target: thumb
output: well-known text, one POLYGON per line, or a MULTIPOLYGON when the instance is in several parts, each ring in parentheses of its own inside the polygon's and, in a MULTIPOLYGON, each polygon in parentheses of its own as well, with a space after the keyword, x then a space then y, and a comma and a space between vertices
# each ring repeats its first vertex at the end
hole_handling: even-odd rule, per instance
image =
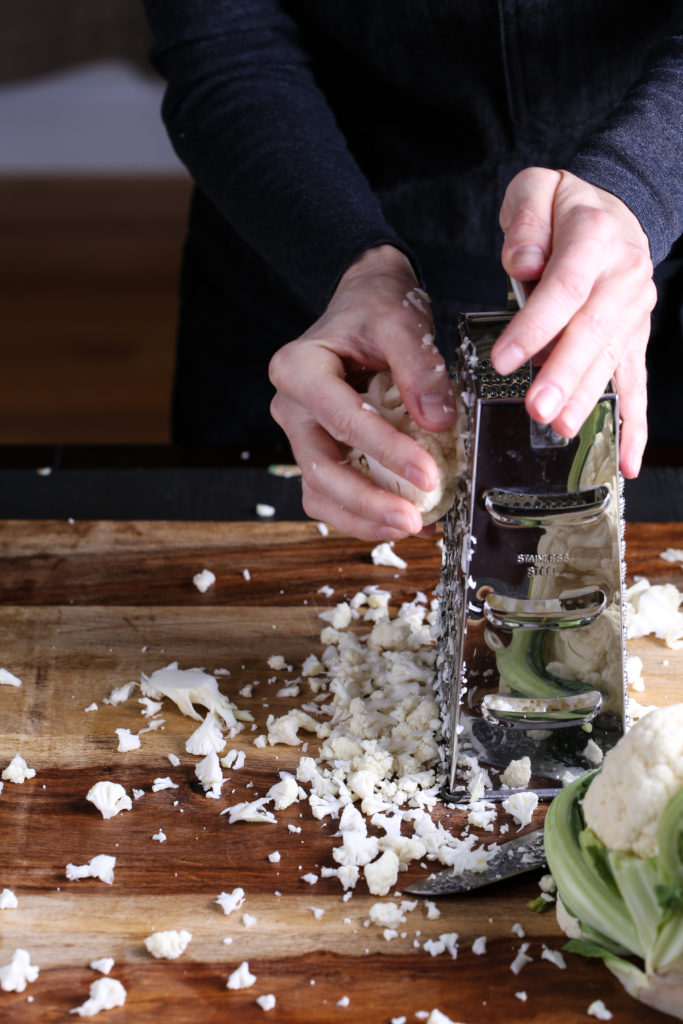
POLYGON ((518 173, 509 184, 502 204, 499 218, 505 237, 501 258, 504 269, 512 277, 524 281, 537 280, 543 272, 551 251, 553 223, 553 207, 556 191, 561 179, 560 173, 546 168, 530 167, 518 173))

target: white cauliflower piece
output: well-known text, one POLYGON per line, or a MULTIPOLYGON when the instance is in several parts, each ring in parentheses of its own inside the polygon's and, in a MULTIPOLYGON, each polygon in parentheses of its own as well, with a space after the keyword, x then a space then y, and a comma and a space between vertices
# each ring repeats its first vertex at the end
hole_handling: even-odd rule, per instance
POLYGON ((110 886, 114 880, 114 870, 116 862, 115 856, 101 854, 94 857, 86 864, 80 866, 70 863, 66 865, 66 875, 69 880, 77 880, 87 877, 96 877, 110 886))
POLYGON ((682 595, 673 584, 651 585, 647 579, 642 578, 626 590, 627 613, 627 635, 633 638, 653 634, 664 641, 668 647, 675 648, 680 647, 683 636, 683 614, 679 610, 682 595))
POLYGON ((33 778, 36 773, 35 769, 28 767, 26 762, 22 756, 17 753, 6 768, 2 771, 2 779, 6 781, 10 781, 17 784, 22 783, 27 779, 33 778))
POLYGON ((371 380, 366 395, 361 396, 369 407, 373 408, 396 429, 410 436, 425 448, 434 459, 439 470, 439 479, 435 488, 426 493, 380 464, 377 460, 355 448, 351 451, 348 458, 349 464, 372 480, 377 485, 400 495, 413 503, 421 514, 424 525, 434 522, 447 512, 453 504, 456 488, 466 465, 464 444, 466 416, 465 408, 460 397, 453 395, 459 417, 454 426, 440 433, 430 432, 417 425, 410 417, 390 370, 378 372, 371 380))
POLYGON ((144 943, 148 951, 156 958, 175 959, 182 955, 192 939, 192 934, 183 928, 182 930, 169 930, 156 932, 145 938, 144 943))
POLYGON ((5 668, 0 668, 0 684, 9 685, 16 687, 23 685, 22 680, 5 668))
POLYGON ((271 715, 267 718, 268 743, 272 745, 279 743, 290 745, 299 745, 302 741, 298 735, 298 731, 302 729, 320 736, 330 728, 325 724, 317 722, 307 713, 299 709, 293 709, 284 715, 277 718, 271 715))
POLYGON ((68 1011, 84 1017, 94 1016, 101 1011, 125 1005, 127 992, 121 982, 115 979, 104 977, 95 980, 90 986, 90 997, 80 1006, 68 1011))
POLYGON ((231 893, 223 892, 216 898, 215 902, 219 904, 223 910, 225 915, 228 915, 235 910, 240 908, 244 902, 245 896, 244 888, 236 887, 231 893))
POLYGON ((110 973, 115 963, 114 958, 110 957, 102 957, 91 961, 88 966, 93 970, 101 973, 107 975, 110 973))
POLYGON ((382 542, 374 547, 371 552, 371 558, 374 565, 378 565, 403 569, 407 568, 408 563, 395 552, 393 546, 393 542, 382 542))
POLYGON ((196 776, 202 785, 208 798, 219 799, 222 786, 225 780, 221 771, 218 755, 215 750, 211 750, 195 767, 195 772, 196 776))
POLYGON ((638 721, 605 757, 601 771, 592 781, 583 800, 583 810, 586 823, 607 847, 632 853, 642 858, 653 856, 657 851, 656 833, 660 817, 667 802, 683 785, 683 703, 664 708, 655 709, 638 721))
POLYGON ((137 734, 133 734, 129 728, 117 728, 115 731, 118 737, 118 752, 128 752, 132 750, 140 748, 141 744, 140 738, 137 734))
POLYGON ((387 894, 392 887, 396 885, 400 865, 398 856, 391 850, 386 851, 375 861, 364 866, 363 871, 369 891, 374 895, 383 896, 387 894))
POLYGON ((238 990, 250 987, 255 983, 257 979, 255 975, 250 972, 248 961, 243 961, 236 970, 231 973, 227 982, 227 988, 234 990, 238 990))
POLYGON ((295 778, 291 775, 285 772, 281 772, 281 781, 271 786, 266 795, 266 799, 273 800, 274 804, 274 809, 277 811, 283 810, 299 800, 299 787, 295 778))
POLYGON ((222 732, 220 721, 214 711, 210 711, 206 716, 199 727, 188 738, 185 745, 186 752, 199 756, 207 755, 212 751, 221 752, 227 744, 222 732))
POLYGON ((524 789, 528 786, 531 774, 531 765, 529 756, 524 756, 521 758, 510 762, 501 776, 501 783, 505 786, 514 789, 524 789))
POLYGON ((4 888, 0 894, 0 910, 13 909, 18 906, 18 901, 13 891, 8 888, 4 888))
POLYGON ((38 976, 40 968, 30 963, 30 953, 24 949, 16 948, 11 963, 0 967, 0 987, 3 991, 10 992, 14 991, 21 992, 25 990, 27 984, 35 981, 38 976))
POLYGON ((253 721, 251 713, 240 710, 219 691, 217 680, 199 668, 193 668, 182 671, 175 661, 165 668, 157 670, 150 676, 142 675, 141 688, 143 694, 157 700, 166 696, 174 701, 182 713, 199 721, 201 717, 195 709, 195 704, 205 707, 209 711, 213 711, 222 718, 231 735, 235 734, 241 727, 236 720, 253 721))
POLYGON ((201 593, 205 593, 216 581, 216 575, 210 570, 205 568, 200 572, 196 573, 193 577, 193 583, 195 586, 201 593))
POLYGON ((95 805, 105 819, 109 819, 124 810, 131 810, 132 802, 123 786, 109 780, 102 780, 93 785, 86 795, 86 799, 95 805))
POLYGON ((534 812, 538 804, 538 798, 537 794, 526 791, 514 793, 503 801, 502 805, 505 811, 513 816, 519 825, 520 830, 530 823, 534 812))

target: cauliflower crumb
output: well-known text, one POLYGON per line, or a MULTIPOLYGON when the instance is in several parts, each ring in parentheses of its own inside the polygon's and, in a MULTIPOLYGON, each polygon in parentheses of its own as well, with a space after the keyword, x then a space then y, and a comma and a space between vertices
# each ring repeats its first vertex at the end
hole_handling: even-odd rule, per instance
POLYGON ((161 843, 167 841, 167 837, 163 830, 160 828, 158 832, 152 835, 152 840, 161 843))
POLYGON ((283 655, 279 654, 271 655, 267 660, 268 667, 275 671, 285 670, 288 671, 292 671, 292 666, 287 664, 283 655))
POLYGON ((192 939, 192 934, 183 928, 182 930, 171 930, 156 932, 145 938, 144 943, 147 950, 156 958, 171 959, 176 959, 184 952, 192 939))
POLYGON ((281 859, 281 855, 279 850, 275 850, 268 855, 269 862, 274 863, 279 863, 281 859))
POLYGON ((168 789, 179 788, 177 784, 173 782, 169 776, 164 777, 159 777, 155 778, 152 786, 152 790, 154 793, 168 789))
POLYGON ((319 876, 313 873, 309 872, 301 876, 302 881, 305 881, 307 884, 312 885, 317 884, 319 876))
POLYGON ((514 959, 510 965, 510 970, 513 974, 518 975, 526 964, 532 962, 532 957, 528 956, 526 951, 528 950, 530 943, 525 941, 520 947, 514 959))
POLYGON ((393 567, 402 569, 407 568, 408 563, 394 552, 393 547, 393 542, 383 542, 373 548, 371 552, 371 556, 373 564, 377 565, 393 567))
POLYGON ((503 809, 514 817, 519 826, 518 832, 531 822, 535 810, 538 804, 538 798, 537 794, 527 791, 514 793, 502 802, 503 809))
POLYGON ((263 1011, 268 1011, 272 1009, 276 1006, 276 997, 272 994, 265 994, 256 998, 255 1001, 263 1011))
POLYGON ((118 752, 128 752, 132 750, 140 748, 141 744, 140 738, 137 734, 133 734, 129 728, 117 728, 115 731, 119 739, 117 748, 118 752))
POLYGON ((35 769, 28 767, 26 762, 22 756, 17 753, 10 762, 8 766, 2 772, 2 779, 8 781, 19 784, 26 780, 34 777, 36 773, 35 769))
POLYGON ((605 1021, 612 1019, 613 1015, 607 1008, 603 1000, 594 1000, 589 1006, 587 1010, 587 1014, 596 1018, 596 1019, 605 1021))
POLYGON ((23 685, 22 680, 5 668, 0 668, 0 684, 9 685, 16 687, 23 685))
POLYGON ((315 907, 310 907, 311 910, 316 920, 320 920, 325 912, 323 908, 315 907))
POLYGON ((236 887, 231 893, 223 892, 216 898, 215 902, 219 904, 223 910, 225 915, 228 915, 235 910, 240 908, 244 902, 245 896, 244 890, 240 887, 236 887))
POLYGON ((434 1008, 426 1019, 426 1024, 458 1024, 449 1017, 437 1008, 434 1008))
POLYGON ((227 988, 234 990, 238 990, 250 987, 257 981, 256 976, 250 973, 248 961, 243 961, 236 970, 231 973, 227 982, 227 988))
POLYGON ((206 568, 197 573, 193 577, 193 583, 199 592, 204 593, 216 582, 216 575, 210 570, 206 568))
POLYGON ((102 1011, 125 1005, 126 999, 126 990, 119 980, 104 977, 97 979, 90 985, 90 997, 80 1006, 72 1009, 68 1012, 77 1014, 83 1017, 91 1017, 102 1011))
POLYGON ((391 850, 385 850, 377 860, 363 866, 363 871, 370 893, 379 896, 385 896, 397 882, 399 867, 399 857, 391 850))
POLYGON ((108 780, 100 780, 87 792, 86 799, 95 805, 105 819, 109 819, 124 810, 131 810, 132 802, 122 785, 108 780))
POLYGON ((257 503, 255 507, 256 514, 260 518, 272 518, 276 513, 276 508, 270 504, 264 503, 257 503))
POLYGON ((18 906, 18 901, 13 891, 8 888, 4 888, 0 894, 0 910, 13 909, 18 906))
POLYGON ((531 774, 531 765, 529 756, 525 756, 519 759, 511 761, 501 776, 501 783, 505 786, 514 789, 524 789, 528 786, 531 774))
POLYGON ((257 923, 257 917, 246 912, 241 916, 241 922, 245 928, 249 928, 253 926, 257 923))
POLYGON ((93 877, 98 878, 106 884, 111 885, 114 880, 114 869, 116 862, 116 857, 102 854, 94 857, 86 864, 80 866, 70 863, 66 867, 66 876, 68 880, 73 881, 88 877, 93 877))
POLYGON ((92 703, 84 708, 84 712, 88 713, 89 712, 97 711, 98 709, 98 705, 96 702, 92 702, 92 703))
POLYGON ((472 952, 476 955, 485 955, 487 951, 486 944, 488 938, 484 935, 478 937, 473 941, 472 946, 472 952))
POLYGON ((30 953, 24 949, 16 948, 11 963, 0 967, 0 987, 3 991, 10 992, 14 991, 21 992, 25 990, 27 984, 35 981, 38 976, 40 968, 30 963, 30 953))
POLYGON ((598 744, 592 739, 589 739, 587 744, 583 751, 583 755, 589 763, 596 766, 602 763, 604 755, 602 750, 598 744))
POLYGON ((114 958, 110 957, 105 957, 103 958, 95 959, 90 962, 88 966, 93 970, 97 971, 103 974, 108 975, 112 969, 115 963, 114 958))
POLYGON ((545 944, 543 944, 541 958, 552 963, 560 969, 566 969, 567 967, 566 962, 561 951, 549 949, 545 944))
POLYGON ((350 1006, 350 1000, 348 996, 344 995, 337 1001, 336 1005, 344 1008, 350 1006))
POLYGON ((522 1002, 526 1002, 528 997, 526 991, 521 990, 514 993, 515 997, 522 1002))
POLYGON ((434 902, 430 900, 425 900, 424 904, 427 911, 427 916, 428 920, 433 920, 440 918, 441 912, 434 902))
POLYGON ((329 534, 329 528, 326 523, 322 522, 318 522, 316 525, 319 532, 323 537, 327 537, 329 534))

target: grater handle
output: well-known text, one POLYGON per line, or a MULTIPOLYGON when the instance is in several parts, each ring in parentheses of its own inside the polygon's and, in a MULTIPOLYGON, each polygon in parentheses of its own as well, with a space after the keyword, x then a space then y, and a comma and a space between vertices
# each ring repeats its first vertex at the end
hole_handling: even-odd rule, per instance
POLYGON ((532 494, 518 490, 497 488, 487 491, 484 497, 485 508, 495 523, 502 526, 519 527, 542 527, 561 523, 583 525, 594 521, 606 510, 610 501, 610 492, 607 486, 602 485, 597 487, 566 493, 532 494))
POLYGON ((540 599, 511 598, 494 592, 487 595, 483 607, 484 616, 489 623, 497 628, 512 629, 524 628, 539 629, 562 629, 583 627, 594 621, 602 612, 606 605, 606 594, 600 589, 583 590, 567 594, 560 598, 540 599))

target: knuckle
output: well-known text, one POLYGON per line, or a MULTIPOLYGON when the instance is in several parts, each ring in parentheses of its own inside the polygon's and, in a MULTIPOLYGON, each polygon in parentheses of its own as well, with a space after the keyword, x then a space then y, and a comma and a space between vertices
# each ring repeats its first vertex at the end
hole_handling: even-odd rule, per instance
POLYGON ((561 269, 558 269, 557 278, 557 286, 564 300, 573 307, 583 303, 588 294, 590 285, 585 272, 576 262, 565 261, 561 269))

